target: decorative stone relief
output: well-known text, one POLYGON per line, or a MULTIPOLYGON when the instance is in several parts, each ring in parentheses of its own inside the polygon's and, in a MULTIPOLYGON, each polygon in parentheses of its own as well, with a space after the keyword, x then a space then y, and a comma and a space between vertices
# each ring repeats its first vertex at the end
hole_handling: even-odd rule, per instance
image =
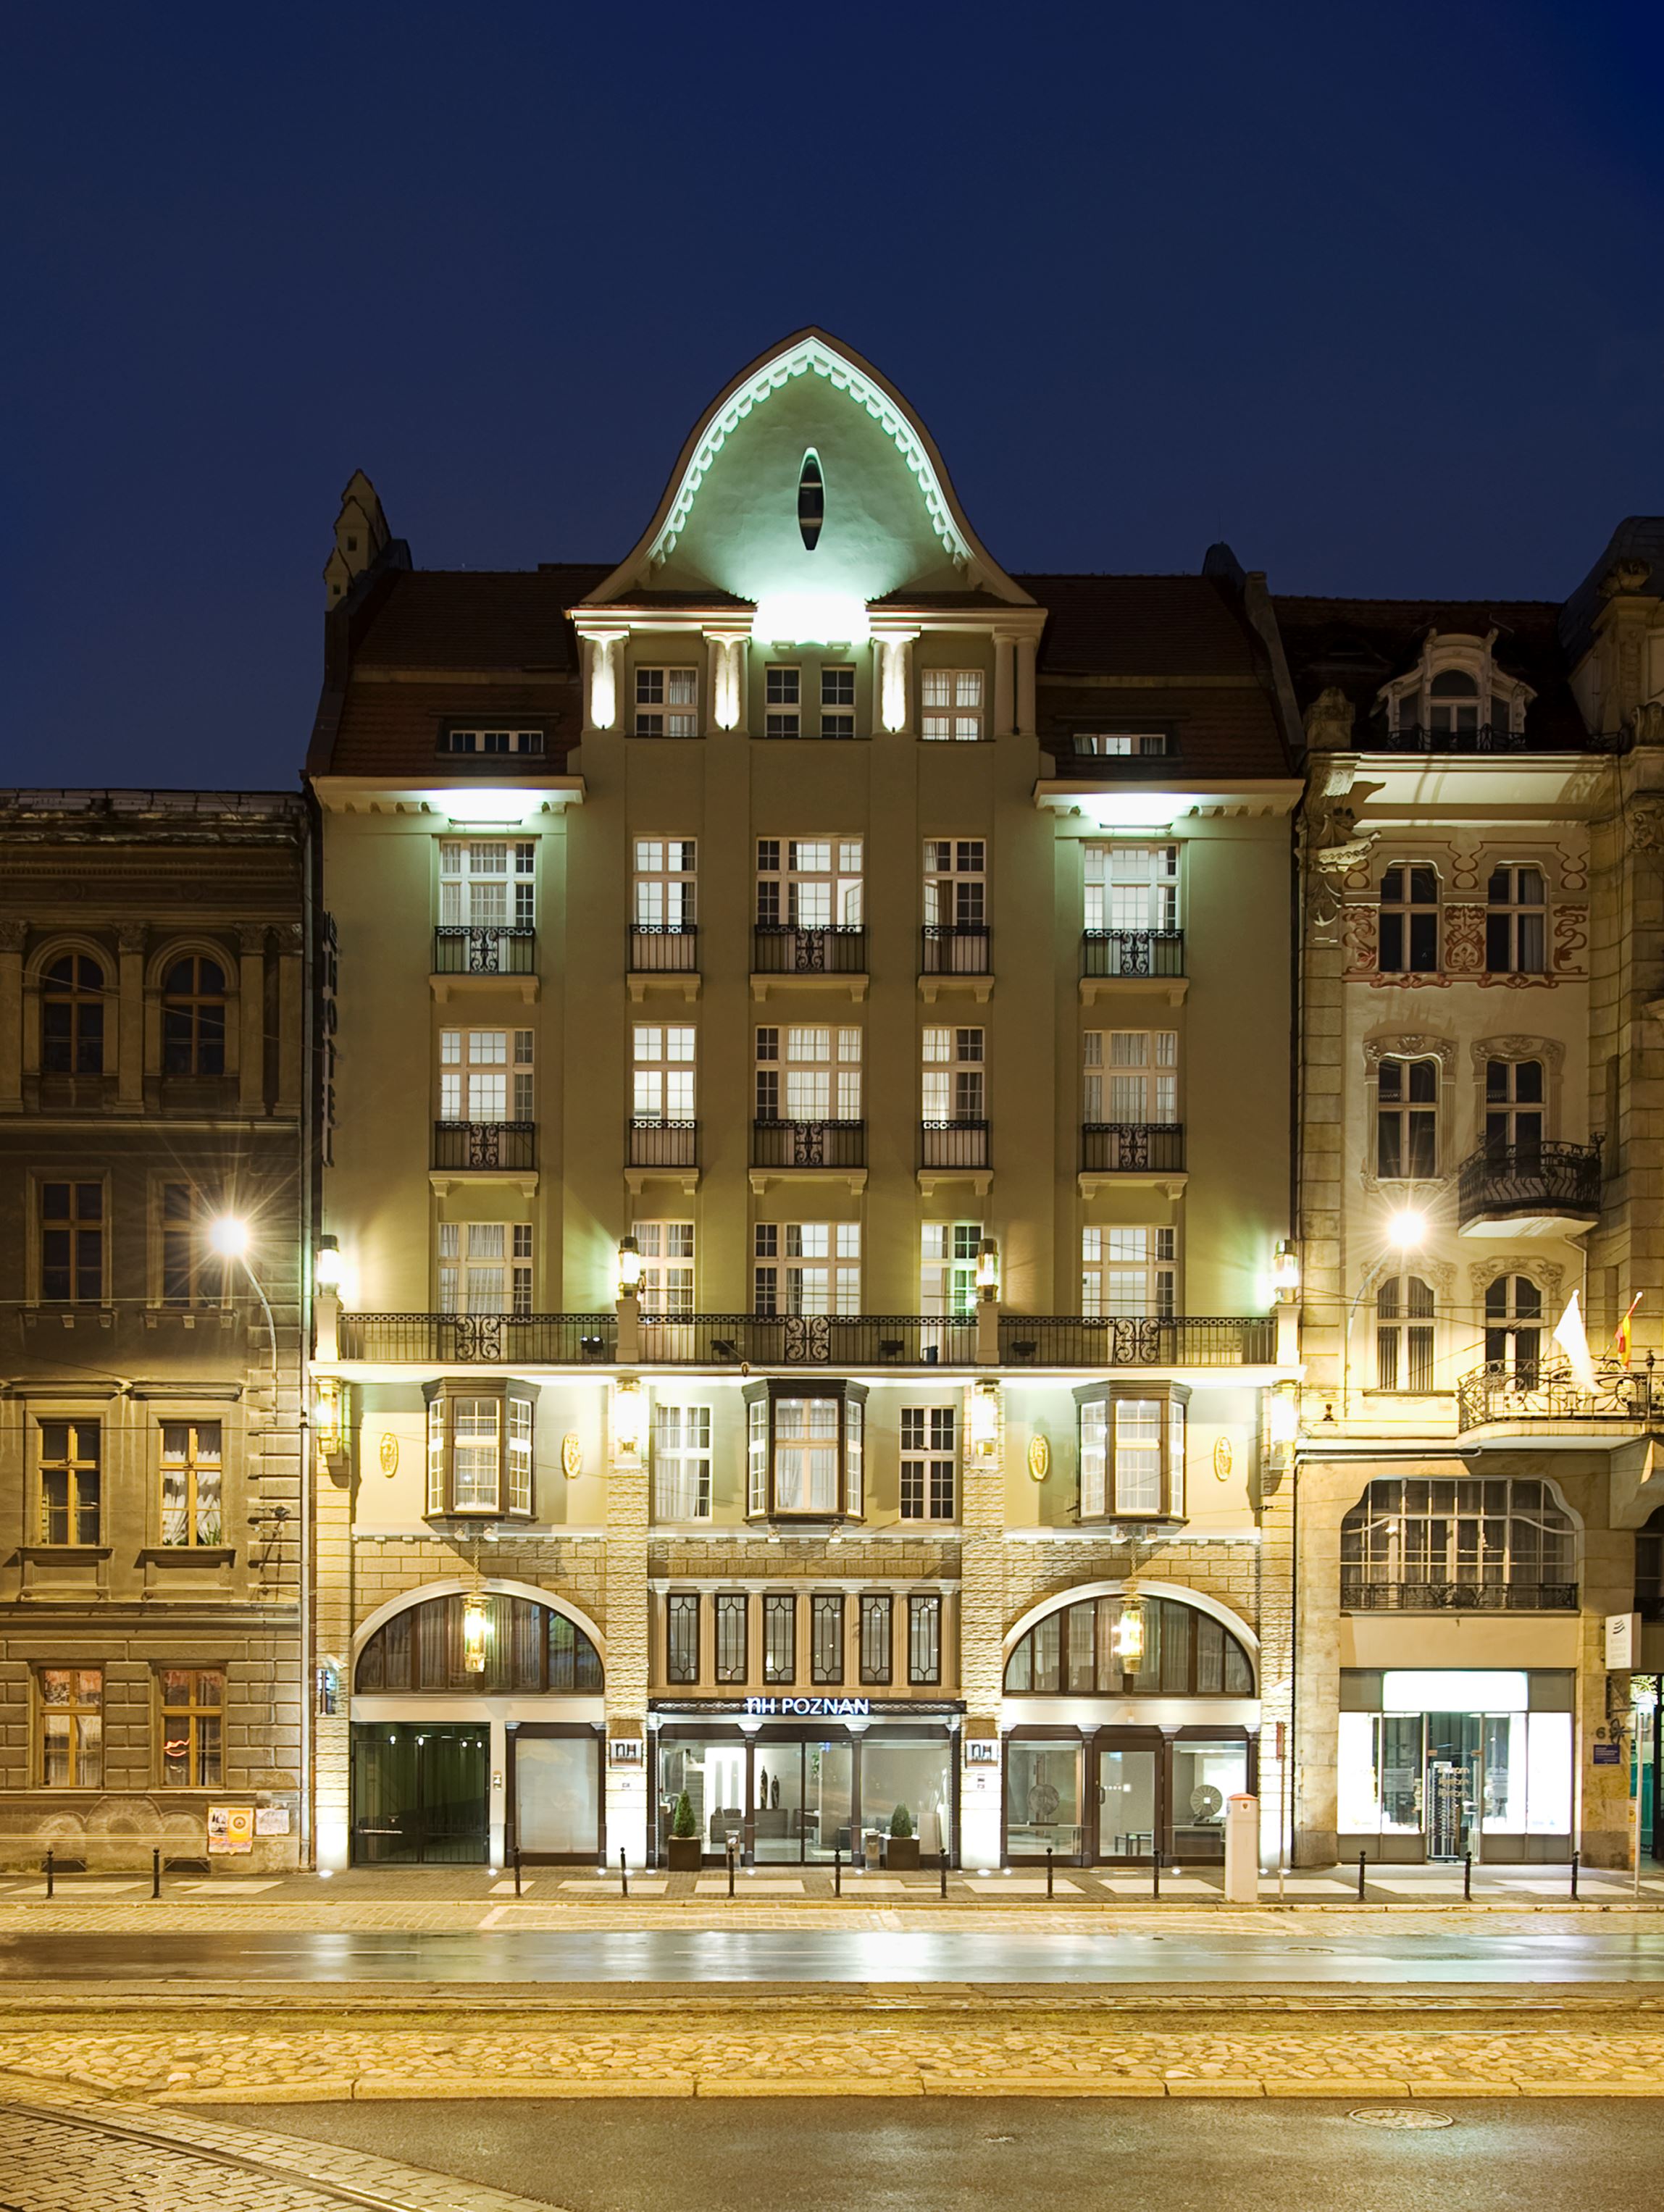
POLYGON ((1447 977, 1482 975, 1484 969, 1486 909, 1480 904, 1449 902, 1444 908, 1444 941, 1443 964, 1447 977))
POLYGON ((1349 902, 1342 909, 1342 934, 1344 951, 1343 974, 1348 978, 1374 975, 1377 970, 1379 926, 1379 908, 1373 903, 1349 902))
POLYGON ((1474 1041, 1470 1047, 1476 1072, 1482 1074, 1485 1062, 1494 1060, 1513 1062, 1533 1059, 1542 1060, 1551 1073, 1557 1075, 1563 1066, 1565 1048, 1559 1040, 1518 1035, 1512 1035, 1474 1041))
POLYGON ((1588 973, 1583 955, 1587 951, 1588 909, 1583 905, 1561 905, 1554 909, 1551 956, 1552 971, 1557 975, 1582 977, 1588 973))
POLYGON ((1463 891, 1473 891, 1478 888, 1478 852, 1477 848, 1465 849, 1453 848, 1451 881, 1453 889, 1463 891))
POLYGON ((1630 803, 1626 817, 1630 846, 1633 850, 1649 853, 1656 851, 1664 844, 1664 797, 1648 795, 1637 798, 1630 803))
POLYGON ((1367 1040, 1363 1045, 1364 1058, 1373 1077, 1383 1058, 1434 1058, 1440 1063, 1442 1081, 1451 1081, 1455 1069, 1456 1047, 1453 1040, 1422 1033, 1405 1033, 1367 1040))
POLYGON ((1565 1271, 1563 1264, 1527 1255, 1504 1258, 1494 1257, 1470 1263, 1468 1271, 1475 1310, 1483 1310, 1484 1294, 1490 1284, 1501 1278, 1515 1275, 1525 1276, 1544 1292, 1545 1311, 1558 1303, 1565 1271))

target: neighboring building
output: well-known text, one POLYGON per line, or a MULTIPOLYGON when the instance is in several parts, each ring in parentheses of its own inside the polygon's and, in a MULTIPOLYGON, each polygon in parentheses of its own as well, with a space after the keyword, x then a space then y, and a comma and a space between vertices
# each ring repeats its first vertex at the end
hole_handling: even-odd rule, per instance
POLYGON ((37 1861, 43 1845, 94 1866, 204 1854, 210 1806, 262 1813, 248 1866, 290 1867, 305 1856, 302 1451, 303 1335, 298 1262, 308 1239, 308 808, 298 795, 91 791, 0 793, 0 1291, 6 1337, 0 1392, 0 1668, 8 1712, 0 1764, 0 1856, 37 1861), (247 1225, 248 1273, 211 1225, 230 1218, 247 1225))
POLYGON ((1263 1443, 1296 1379, 1292 1304, 1274 1305, 1274 1267, 1291 1224, 1292 833, 1302 738, 1263 586, 1217 548, 1200 576, 1009 575, 978 543, 918 417, 865 362, 808 331, 747 368, 699 419, 642 540, 620 564, 511 574, 417 572, 362 476, 348 488, 330 567, 326 687, 308 770, 321 812, 329 957, 323 1226, 339 1244, 340 1293, 319 1305, 320 1649, 318 1849, 324 1864, 498 1857, 504 1850, 660 1859, 683 1790, 709 1855, 734 1834, 758 1861, 831 1860, 906 1812, 921 1846, 966 1863, 1219 1857, 1225 1795, 1258 1784, 1274 1857, 1288 1800, 1269 1720, 1289 1717, 1291 1494, 1263 1443))

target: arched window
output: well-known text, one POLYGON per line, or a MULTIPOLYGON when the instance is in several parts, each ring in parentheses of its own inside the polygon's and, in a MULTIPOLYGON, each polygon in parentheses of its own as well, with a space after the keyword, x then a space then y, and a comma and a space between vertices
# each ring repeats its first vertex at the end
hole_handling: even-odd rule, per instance
POLYGON ((1432 1287, 1419 1277, 1392 1277, 1380 1285, 1375 1301, 1376 1389, 1426 1395, 1435 1389, 1435 1300, 1432 1287))
POLYGON ((1426 726, 1435 735, 1478 731, 1479 717, 1478 686, 1472 674, 1459 670, 1443 670, 1433 677, 1427 687, 1426 726))
POLYGON ((1245 1697, 1254 1695, 1253 1664, 1244 1645, 1215 1616, 1170 1598, 1143 1598, 1143 1643, 1138 1657, 1128 1659, 1116 1648, 1123 1602, 1120 1595, 1101 1595, 1069 1604, 1043 1616, 1015 1645, 1007 1662, 1003 1686, 1008 1695, 1122 1696, 1220 1695, 1245 1697))
POLYGON ((227 989, 224 970, 215 959, 192 954, 171 963, 163 977, 162 1031, 162 1071, 165 1075, 216 1076, 224 1073, 227 989))
POLYGON ((96 960, 82 954, 67 954, 52 963, 42 976, 41 1015, 41 1070, 46 1074, 97 1075, 104 1072, 104 973, 96 960))
POLYGON ((814 550, 824 521, 824 481, 817 454, 811 449, 803 456, 797 491, 797 516, 800 531, 806 550, 814 550))
POLYGON ((1341 1537, 1341 1603, 1344 1609, 1576 1609, 1577 1603, 1575 1528, 1546 1483, 1531 1480, 1454 1478, 1374 1480, 1344 1518, 1341 1537))
POLYGON ((1523 1275, 1503 1275, 1487 1286, 1484 1301, 1486 1364, 1506 1372, 1518 1389, 1531 1389, 1538 1387, 1543 1295, 1536 1284, 1523 1275))
POLYGON ((599 1694, 604 1686, 600 1656, 588 1637, 566 1614, 533 1601, 502 1593, 483 1598, 485 1618, 483 1667, 470 1668, 465 1635, 466 1598, 455 1594, 421 1601, 393 1616, 367 1640, 356 1664, 355 1692, 473 1694, 599 1694))

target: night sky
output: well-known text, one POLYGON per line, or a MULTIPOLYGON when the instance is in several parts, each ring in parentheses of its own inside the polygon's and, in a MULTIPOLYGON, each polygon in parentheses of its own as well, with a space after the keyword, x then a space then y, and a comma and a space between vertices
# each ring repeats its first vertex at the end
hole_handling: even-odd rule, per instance
POLYGON ((0 361, 0 781, 31 785, 293 786, 317 696, 325 561, 341 486, 362 465, 419 566, 511 567, 621 556, 647 520, 683 437, 716 388, 768 343, 814 321, 869 356, 923 413, 989 550, 1010 568, 1193 571, 1216 537, 1283 591, 1563 596, 1627 513, 1664 510, 1660 9, 1653 5, 1091 6, 564 7, 27 5, 9 11, 0 149, 7 335, 0 361))

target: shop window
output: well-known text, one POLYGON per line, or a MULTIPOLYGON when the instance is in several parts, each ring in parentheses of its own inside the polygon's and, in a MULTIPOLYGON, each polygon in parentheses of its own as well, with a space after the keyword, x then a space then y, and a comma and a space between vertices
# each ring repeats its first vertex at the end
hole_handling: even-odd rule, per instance
POLYGON ((1432 1286, 1417 1276, 1387 1278, 1378 1288, 1375 1299, 1376 1389, 1424 1395, 1435 1389, 1435 1305, 1432 1286))
POLYGON ((747 1598, 745 1593, 718 1593, 714 1599, 716 1680, 719 1685, 741 1685, 749 1678, 747 1637, 747 1598))
POLYGON ((1664 1618, 1664 1508, 1655 1508, 1636 1537, 1635 1607, 1647 1621, 1654 1622, 1664 1618))
POLYGON ((45 1421, 39 1427, 40 1509, 38 1541, 47 1546, 96 1546, 100 1540, 101 1485, 101 1427, 97 1421, 75 1422, 45 1421))
POLYGON ((1253 1696, 1254 1690, 1253 1664, 1244 1645, 1216 1618, 1173 1599, 1140 1598, 1141 1639, 1137 1656, 1126 1656, 1121 1625, 1122 1597, 1112 1595, 1074 1601, 1044 1615, 1015 1645, 1007 1661, 1004 1686, 1007 1694, 1085 1696, 1253 1696))
POLYGON ((1143 1520, 1180 1519, 1184 1515, 1186 1391, 1175 1384, 1135 1394, 1093 1384, 1078 1394, 1079 1516, 1083 1520, 1124 1518, 1143 1520))
POLYGON ((672 1593, 667 1599, 667 1680, 673 1685, 695 1684, 699 1679, 699 1626, 700 1601, 698 1594, 672 1593))
POLYGON ((353 1674, 356 1693, 599 1694, 604 1686, 600 1657, 588 1635, 565 1614, 530 1600, 491 1592, 482 1600, 485 1614, 483 1669, 467 1666, 464 1645, 465 1599, 460 1593, 422 1601, 395 1614, 366 1641, 353 1674))
POLYGON ((791 1685, 795 1680, 795 1648, 796 1600, 794 1595, 770 1594, 763 1598, 763 1679, 770 1685, 791 1685))
POLYGON ((432 1386, 427 1409, 427 1476, 425 1511, 428 1516, 467 1516, 530 1517, 533 1509, 533 1399, 520 1388, 442 1384, 432 1386))
POLYGON ((942 1680, 942 1599, 938 1594, 911 1595, 908 1600, 908 1680, 912 1686, 938 1686, 942 1680))
POLYGON ((103 1673, 98 1668, 42 1668, 37 1676, 38 1700, 37 1766, 42 1787, 98 1790, 103 1784, 102 1704, 103 1673))
POLYGON ((225 1677, 222 1671, 163 1668, 159 1678, 162 1758, 161 1779, 163 1788, 219 1788, 222 1783, 222 1755, 225 1702, 225 1677))
POLYGON ((1448 1480, 1384 1479, 1373 1482, 1343 1521, 1341 1543, 1342 1606, 1347 1609, 1565 1609, 1577 1606, 1576 1530, 1545 1481, 1490 1477, 1448 1480))
POLYGON ((99 962, 85 955, 69 953, 46 969, 41 979, 41 1072, 50 1075, 100 1075, 104 1070, 104 1000, 107 981, 99 962))
POLYGON ((194 1077, 219 1076, 224 1073, 228 995, 225 971, 218 961, 194 954, 171 963, 162 980, 162 1073, 167 1076, 194 1077))
POLYGON ((51 1182, 40 1183, 40 1296, 44 1302, 100 1304, 104 1293, 105 1195, 102 1181, 51 1182))
POLYGON ((711 1512, 711 1407, 661 1404, 655 1407, 653 1434, 654 1506, 655 1518, 665 1521, 709 1519, 711 1512))
POLYGON ((1425 865, 1395 865, 1385 870, 1381 878, 1377 965, 1381 973, 1437 973, 1439 967, 1439 885, 1436 870, 1425 865))
POLYGON ((860 1676, 862 1686, 882 1686, 890 1685, 893 1679, 893 1599, 888 1594, 868 1594, 860 1599, 860 1676))
POLYGON ((1376 1079, 1376 1174, 1381 1180, 1417 1180, 1435 1177, 1437 1173, 1437 1113, 1439 1067, 1433 1060, 1387 1058, 1380 1061, 1376 1079))
POLYGON ((840 1686, 844 1680, 844 1598, 839 1594, 817 1594, 811 1599, 811 1681, 817 1686, 840 1686))
POLYGON ((952 1520, 955 1516, 956 1408, 949 1407, 903 1407, 900 1415, 899 1516, 902 1520, 952 1520))
POLYGON ((864 1504, 864 1385, 830 1382, 814 1391, 793 1380, 746 1385, 747 1409, 747 1512, 753 1518, 846 1519, 860 1517, 864 1504))
POLYGON ((216 1422, 164 1423, 162 1429, 161 1492, 162 1542, 167 1546, 218 1547, 225 1541, 222 1505, 222 1428, 216 1422))

